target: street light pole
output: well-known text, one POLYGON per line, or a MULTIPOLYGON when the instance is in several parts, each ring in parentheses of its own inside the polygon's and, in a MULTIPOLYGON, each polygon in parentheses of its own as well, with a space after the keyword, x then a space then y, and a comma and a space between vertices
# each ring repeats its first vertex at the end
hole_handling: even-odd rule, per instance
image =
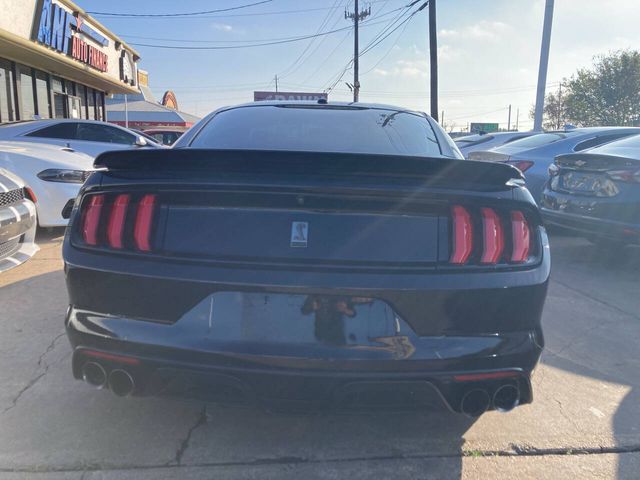
POLYGON ((547 73, 549 56, 551 32, 554 6, 554 0, 546 0, 543 29, 538 79, 533 131, 541 131, 542 129, 545 96, 545 92, 547 73))

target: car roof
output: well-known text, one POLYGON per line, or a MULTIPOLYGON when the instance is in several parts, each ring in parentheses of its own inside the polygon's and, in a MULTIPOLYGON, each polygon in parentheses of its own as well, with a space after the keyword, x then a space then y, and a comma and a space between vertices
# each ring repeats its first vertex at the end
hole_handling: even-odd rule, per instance
POLYGON ((354 102, 339 102, 333 101, 329 102, 309 101, 293 101, 289 100, 285 101, 276 101, 267 100, 263 101, 257 101, 240 104, 222 108, 218 111, 238 108, 264 106, 304 106, 322 108, 349 108, 370 109, 393 110, 422 115, 427 115, 422 112, 398 106, 386 104, 354 102))

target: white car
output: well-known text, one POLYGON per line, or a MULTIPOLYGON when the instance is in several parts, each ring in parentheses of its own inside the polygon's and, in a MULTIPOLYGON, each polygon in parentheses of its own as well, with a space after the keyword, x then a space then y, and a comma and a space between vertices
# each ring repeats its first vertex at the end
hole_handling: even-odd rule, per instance
POLYGON ((501 132, 477 134, 470 135, 459 137, 454 140, 463 155, 467 158, 471 152, 479 150, 487 150, 521 139, 534 135, 536 132, 531 131, 523 132, 512 132, 501 132))
POLYGON ((71 207, 82 185, 94 169, 93 164, 94 158, 81 152, 77 152, 70 148, 36 143, 0 141, 0 168, 4 168, 23 179, 26 184, 35 195, 38 223, 42 227, 66 226, 67 221, 62 214, 63 209, 71 207))
POLYGON ((30 198, 31 194, 22 180, 12 173, 0 168, 0 273, 21 264, 33 256, 39 250, 35 242, 36 223, 36 207, 30 198))
POLYGON ((48 144, 63 147, 68 147, 95 157, 104 151, 138 148, 163 148, 163 146, 153 141, 122 127, 99 121, 70 119, 47 119, 9 123, 0 125, 0 141, 6 140, 48 144))

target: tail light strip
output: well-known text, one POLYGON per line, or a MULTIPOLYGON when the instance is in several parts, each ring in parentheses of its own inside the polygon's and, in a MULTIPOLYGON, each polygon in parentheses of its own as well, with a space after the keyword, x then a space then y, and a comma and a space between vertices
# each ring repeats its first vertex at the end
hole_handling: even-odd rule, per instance
POLYGON ((124 249, 131 244, 137 251, 148 252, 152 250, 152 230, 156 205, 156 194, 147 194, 143 196, 136 202, 132 200, 132 196, 128 194, 117 194, 110 205, 106 194, 95 194, 85 201, 82 208, 81 223, 82 238, 87 245, 94 246, 105 246, 115 249, 124 249), (133 229, 131 237, 126 236, 128 218, 133 218, 133 229), (107 221, 105 230, 100 228, 103 217, 107 221))
MULTIPOLYGON (((502 220, 500 216, 493 208, 480 208, 482 231, 480 237, 482 242, 478 250, 481 250, 478 263, 485 265, 495 265, 505 258, 506 238, 502 220)), ((451 216, 452 228, 451 232, 452 242, 452 252, 448 263, 458 265, 464 265, 468 263, 474 250, 473 217, 467 208, 456 204, 451 210, 451 216)), ((511 211, 510 216, 511 250, 506 259, 511 263, 524 263, 528 260, 531 249, 531 231, 525 216, 522 211, 511 211)))

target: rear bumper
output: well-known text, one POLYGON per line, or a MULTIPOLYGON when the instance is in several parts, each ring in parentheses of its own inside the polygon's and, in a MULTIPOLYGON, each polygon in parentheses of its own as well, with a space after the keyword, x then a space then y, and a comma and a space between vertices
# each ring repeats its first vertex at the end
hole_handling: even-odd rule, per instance
POLYGON ((143 329, 137 329, 141 321, 97 314, 70 307, 66 321, 67 333, 74 349, 73 370, 75 378, 82 378, 81 367, 88 361, 97 361, 108 372, 122 367, 136 379, 135 395, 174 396, 223 403, 253 405, 272 410, 319 410, 358 411, 375 409, 394 410, 421 409, 432 411, 446 410, 460 412, 463 394, 475 389, 486 390, 491 398, 498 388, 506 384, 517 386, 520 392, 520 404, 530 403, 532 399, 530 376, 538 361, 544 342, 540 329, 489 335, 424 337, 405 339, 401 355, 357 347, 346 353, 344 345, 326 348, 320 355, 302 355, 294 349, 283 345, 279 354, 269 354, 252 344, 238 344, 213 347, 197 339, 187 340, 169 331, 176 326, 147 323, 143 329))
POLYGON ((627 243, 640 244, 640 224, 629 223, 614 221, 603 218, 586 216, 573 213, 569 213, 543 206, 540 209, 545 224, 552 225, 575 231, 586 236, 621 241, 627 243))

